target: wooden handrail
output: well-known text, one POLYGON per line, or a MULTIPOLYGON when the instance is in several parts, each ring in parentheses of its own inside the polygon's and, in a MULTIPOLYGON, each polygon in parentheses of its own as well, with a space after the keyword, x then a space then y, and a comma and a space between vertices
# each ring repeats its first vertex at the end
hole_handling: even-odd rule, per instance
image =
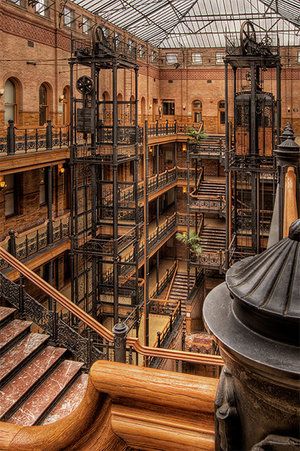
MULTIPOLYGON (((17 271, 33 283, 45 293, 75 316, 87 326, 91 328, 95 332, 108 341, 114 341, 114 334, 75 304, 36 274, 8 252, 0 246, 0 257, 4 260, 17 271)), ((162 358, 174 360, 182 360, 182 361, 221 366, 223 365, 223 359, 219 356, 212 356, 205 354, 189 353, 181 351, 143 346, 137 338, 127 337, 126 342, 128 346, 132 346, 134 350, 145 356, 162 358)))
POLYGON ((294 167, 288 167, 285 177, 284 198, 284 209, 283 232, 283 237, 287 237, 289 233, 289 229, 291 224, 298 218, 297 195, 297 178, 294 167))
POLYGON ((31 427, 0 422, 0 450, 18 450, 57 451, 63 449, 83 449, 124 451, 130 447, 137 449, 163 449, 167 451, 179 451, 183 449, 203 450, 212 451, 214 447, 214 404, 217 388, 218 380, 214 378, 204 377, 102 361, 98 361, 91 368, 87 390, 81 403, 71 414, 51 424, 31 427))
POLYGON ((113 341, 114 337, 113 333, 107 329, 78 306, 70 301, 68 298, 59 292, 57 290, 13 256, 0 246, 0 257, 4 259, 11 266, 39 288, 45 293, 52 298, 76 317, 98 334, 109 341, 113 341))
POLYGON ((224 363, 221 356, 180 351, 178 350, 160 348, 150 347, 144 346, 140 343, 138 338, 131 337, 127 337, 126 341, 127 345, 132 346, 135 351, 144 356, 151 357, 155 357, 165 359, 175 360, 193 363, 209 365, 218 366, 223 366, 224 363))

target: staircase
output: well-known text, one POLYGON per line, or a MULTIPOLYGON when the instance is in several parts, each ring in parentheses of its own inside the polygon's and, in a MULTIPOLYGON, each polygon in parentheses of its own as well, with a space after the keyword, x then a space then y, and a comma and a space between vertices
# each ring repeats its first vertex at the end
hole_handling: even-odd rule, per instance
POLYGON ((200 244, 202 248, 202 253, 216 253, 221 250, 225 251, 226 239, 226 230, 224 229, 204 225, 204 226, 201 232, 200 239, 200 244))
POLYGON ((225 196, 225 184, 220 183, 216 183, 205 181, 201 181, 200 185, 197 190, 197 195, 202 196, 225 196))
POLYGON ((71 413, 79 404, 82 399, 87 385, 88 375, 82 372, 82 363, 68 359, 68 351, 64 348, 52 346, 49 342, 49 335, 33 331, 34 325, 29 321, 20 320, 16 318, 16 309, 0 306, 0 420, 16 424, 28 426, 51 423, 71 413))
MULTIPOLYGON (((186 311, 186 302, 188 298, 188 275, 187 273, 183 273, 177 272, 177 273, 173 282, 170 293, 169 298, 171 300, 181 301, 181 311, 182 315, 185 315, 186 311)), ((195 283, 195 276, 191 274, 190 275, 190 292, 193 287, 195 283)))

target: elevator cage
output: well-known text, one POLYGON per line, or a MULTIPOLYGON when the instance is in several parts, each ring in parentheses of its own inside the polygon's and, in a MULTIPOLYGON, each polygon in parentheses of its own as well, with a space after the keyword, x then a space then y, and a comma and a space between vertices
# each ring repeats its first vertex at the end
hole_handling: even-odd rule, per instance
POLYGON ((280 141, 281 117, 281 66, 278 42, 274 43, 267 33, 250 21, 246 21, 242 25, 240 33, 240 42, 232 40, 227 35, 226 55, 224 59, 225 71, 225 102, 226 146, 225 159, 227 208, 226 213, 227 230, 226 243, 226 266, 237 259, 260 252, 266 248, 275 198, 275 167, 273 155, 273 150, 280 141))
POLYGON ((81 306, 84 310, 109 327, 117 323, 124 312, 142 301, 142 296, 138 273, 142 250, 139 246, 143 215, 138 202, 138 172, 141 155, 142 131, 138 126, 138 66, 136 62, 136 49, 132 43, 123 41, 118 33, 111 34, 103 27, 97 26, 93 31, 91 43, 81 43, 73 42, 72 56, 69 61, 71 101, 70 124, 71 155, 70 159, 71 173, 71 258, 72 278, 71 295, 73 302, 81 306), (101 87, 110 86, 110 92, 101 87))

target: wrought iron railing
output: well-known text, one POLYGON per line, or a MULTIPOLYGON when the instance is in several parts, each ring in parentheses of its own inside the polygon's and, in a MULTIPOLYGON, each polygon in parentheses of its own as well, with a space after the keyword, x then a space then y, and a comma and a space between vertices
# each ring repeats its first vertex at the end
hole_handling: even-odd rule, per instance
MULTIPOLYGON (((48 220, 36 227, 18 234, 11 230, 10 230, 9 235, 0 245, 8 250, 19 259, 22 260, 30 257, 37 253, 46 249, 50 246, 56 244, 69 237, 69 215, 64 215, 64 216, 56 218, 52 221, 51 228, 52 232, 49 233, 50 224, 48 220)), ((0 271, 7 267, 6 263, 0 258, 0 271)))
MULTIPOLYGON (((90 363, 97 354, 97 358, 104 358, 111 357, 113 354, 104 351, 111 348, 114 341, 114 336, 112 332, 107 329, 96 320, 86 313, 78 306, 73 303, 49 284, 19 261, 0 246, 0 257, 16 271, 20 274, 20 281, 19 285, 9 280, 4 276, 0 278, 0 294, 6 297, 7 302, 11 302, 11 296, 19 309, 25 313, 25 304, 27 304, 28 297, 23 295, 24 288, 23 283, 25 278, 38 288, 46 295, 50 297, 55 305, 68 312, 71 318, 76 319, 79 335, 75 335, 76 330, 71 331, 65 322, 58 322, 58 315, 54 315, 57 320, 47 319, 45 323, 43 317, 45 311, 39 309, 40 314, 36 313, 35 307, 29 308, 35 322, 42 324, 53 331, 53 321, 54 327, 53 337, 58 340, 58 337, 63 340, 62 345, 67 346, 69 341, 71 347, 71 351, 75 353, 78 345, 76 340, 79 339, 82 344, 79 349, 80 357, 85 359, 86 365, 90 363), (81 341, 80 337, 85 338, 84 334, 93 338, 81 341), (57 333, 56 327, 62 327, 61 332, 57 333), (63 331, 67 331, 65 339, 63 331), (83 351, 83 346, 86 346, 86 351, 83 351), (100 349, 101 342, 103 351, 100 349), (95 346, 93 340, 95 340, 95 346)), ((220 356, 214 356, 192 353, 187 353, 182 351, 150 347, 141 345, 138 338, 130 337, 123 337, 129 354, 134 352, 147 358, 154 358, 166 359, 205 364, 210 364, 216 366, 222 366, 223 362, 220 356)), ((173 313, 172 324, 174 326, 174 320, 179 313, 173 313)), ((120 345, 120 339, 117 344, 120 345)))
POLYGON ((42 151, 65 148, 69 145, 69 130, 68 126, 53 126, 51 120, 47 121, 47 125, 38 127, 25 127, 27 128, 16 127, 13 120, 9 120, 7 129, 0 132, 0 154, 12 155, 25 153, 42 151))

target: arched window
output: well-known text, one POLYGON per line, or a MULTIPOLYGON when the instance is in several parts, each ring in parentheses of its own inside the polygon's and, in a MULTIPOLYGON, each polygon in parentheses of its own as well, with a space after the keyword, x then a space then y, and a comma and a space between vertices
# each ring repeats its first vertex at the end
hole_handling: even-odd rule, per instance
POLYGON ((218 107, 219 123, 220 125, 224 125, 225 123, 225 102, 226 101, 222 100, 218 102, 218 107))
POLYGON ((65 86, 63 90, 63 123, 65 124, 69 124, 70 122, 70 88, 69 86, 65 86))
POLYGON ((193 120, 194 123, 198 123, 202 122, 202 102, 199 100, 194 100, 192 104, 193 120))
POLYGON ((50 88, 46 83, 42 83, 40 86, 39 91, 39 125, 44 125, 50 117, 50 88))
POLYGON ((17 104, 17 93, 16 84, 13 79, 12 80, 11 78, 6 81, 4 89, 4 110, 5 108, 4 117, 6 123, 10 120, 14 120, 16 123, 17 121, 17 115, 18 111, 17 104))

